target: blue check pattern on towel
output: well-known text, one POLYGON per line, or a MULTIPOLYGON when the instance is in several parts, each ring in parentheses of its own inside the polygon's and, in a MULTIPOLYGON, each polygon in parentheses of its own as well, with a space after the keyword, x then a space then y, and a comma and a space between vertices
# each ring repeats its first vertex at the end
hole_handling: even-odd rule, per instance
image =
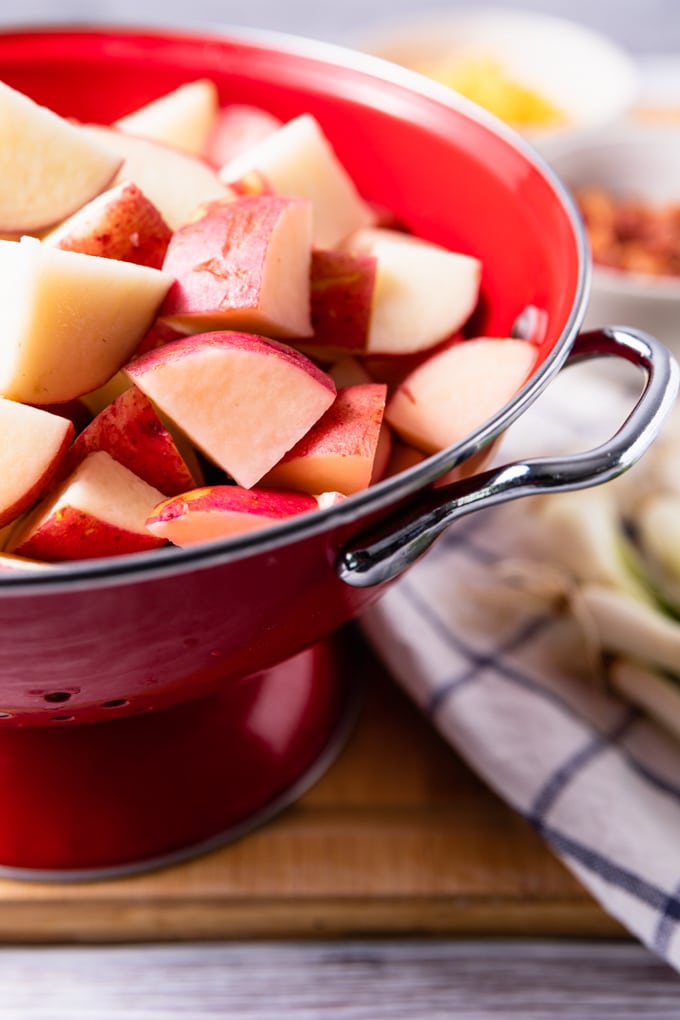
MULTIPOLYGON (((538 609, 524 598, 497 600, 499 563, 515 554, 514 533, 523 511, 521 501, 478 513, 455 524, 438 542, 362 619, 363 630, 397 680, 456 749, 489 785, 527 818, 600 903, 647 946, 680 970, 680 744, 626 703, 595 683, 581 635, 573 619, 538 609)), ((608 436, 633 402, 629 392, 604 378, 601 370, 587 374, 582 367, 567 370, 508 433, 501 460, 567 449, 585 449, 608 436), (587 407, 591 418, 582 420, 587 407)))

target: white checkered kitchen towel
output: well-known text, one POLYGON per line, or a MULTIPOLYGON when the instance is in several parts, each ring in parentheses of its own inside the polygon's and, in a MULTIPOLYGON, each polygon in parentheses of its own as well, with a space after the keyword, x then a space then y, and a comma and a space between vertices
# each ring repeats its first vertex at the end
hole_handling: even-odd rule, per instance
MULTIPOLYGON (((514 598, 500 598, 503 563, 522 555, 522 531, 527 519, 526 499, 477 513, 454 523, 429 552, 366 613, 361 623, 366 635, 401 684, 455 748, 489 785, 525 816, 604 907, 645 944, 680 970, 680 742, 639 710, 593 680, 592 659, 580 628, 571 615, 537 608, 536 601, 515 591, 514 598)), ((586 449, 608 436, 633 402, 628 380, 611 381, 599 361, 597 368, 582 365, 565 370, 527 414, 509 430, 500 460, 567 449, 586 449)))

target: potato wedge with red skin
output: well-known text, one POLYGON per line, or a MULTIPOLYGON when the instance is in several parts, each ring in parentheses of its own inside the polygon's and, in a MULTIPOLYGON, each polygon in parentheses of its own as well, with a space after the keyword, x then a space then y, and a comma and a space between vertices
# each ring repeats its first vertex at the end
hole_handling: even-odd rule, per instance
POLYGON ((162 500, 163 494, 140 479, 105 452, 99 451, 88 456, 68 479, 23 519, 11 533, 4 552, 48 562, 62 562, 115 556, 149 550, 165 544, 165 540, 151 534, 145 527, 145 521, 155 506, 162 500))
POLYGON ((219 110, 217 87, 210 79, 202 78, 181 85, 171 91, 159 96, 115 121, 113 127, 126 133, 140 136, 174 146, 195 156, 202 156, 217 121, 219 110))
POLYGON ((148 398, 136 386, 131 386, 101 411, 77 437, 72 444, 57 474, 58 481, 71 474, 88 455, 102 449, 140 478, 167 496, 175 495, 195 487, 201 480, 190 468, 179 451, 172 436, 162 422, 148 398))
POLYGON ((349 353, 362 354, 368 350, 373 296, 375 287, 377 261, 374 255, 336 250, 317 250, 312 253, 310 272, 310 291, 312 336, 303 348, 325 360, 349 353))
POLYGON ((283 343, 252 334, 225 331, 191 335, 169 343, 134 360, 126 366, 125 373, 182 431, 205 456, 247 489, 255 485, 312 426, 333 403, 337 391, 332 380, 304 355, 283 343))
POLYGON ((377 264, 367 348, 369 354, 409 354, 431 348, 462 328, 476 307, 479 297, 482 265, 477 257, 452 251, 400 231, 383 228, 365 228, 345 239, 342 246, 348 251, 375 256, 377 264))
POLYGON ((0 398, 0 528, 16 519, 37 501, 50 484, 64 458, 75 433, 74 425, 69 419, 42 409, 0 398))
POLYGON ((122 164, 116 178, 116 182, 133 181, 155 206, 173 231, 177 229, 190 218, 196 208, 204 203, 226 197, 228 190, 220 181, 215 171, 205 161, 178 148, 150 139, 128 134, 115 128, 98 125, 85 125, 83 128, 91 139, 97 141, 117 154, 122 164))
POLYGON ((43 238, 43 243, 63 250, 74 251, 101 257, 121 260, 160 269, 172 234, 170 228, 158 210, 133 182, 124 182, 110 189, 80 209, 43 238))
POLYGON ((17 235, 42 232, 67 217, 110 185, 119 171, 122 161, 121 156, 101 139, 90 136, 81 128, 0 81, 0 177, 2 184, 0 191, 0 234, 17 235))
POLYGON ((310 316, 311 207, 308 201, 269 195, 254 195, 206 205, 201 216, 176 231, 168 247, 162 268, 175 279, 160 310, 163 320, 176 328, 189 332, 223 329, 245 330, 281 339, 310 336, 312 332, 310 316))
POLYGON ((336 491, 349 495, 363 490, 370 484, 379 443, 387 390, 384 384, 371 383, 340 388, 334 402, 322 417, 262 480, 266 487, 298 490, 309 493, 336 491))
POLYGON ((273 525, 293 516, 319 509, 319 500, 314 496, 298 492, 279 491, 262 488, 245 489, 235 485, 217 485, 198 488, 162 502, 145 521, 149 531, 175 545, 183 546, 205 541, 229 537, 273 525))
POLYGON ((32 237, 24 237, 19 243, 0 240, 0 395, 23 402, 42 405, 67 402, 103 385, 129 359, 154 319, 171 283, 171 278, 155 268, 48 247, 32 237))
POLYGON ((374 222, 373 209, 363 200, 349 175, 338 159, 319 122, 311 114, 303 114, 292 119, 225 164, 219 173, 221 179, 227 186, 254 171, 258 172, 280 196, 307 198, 313 205, 313 245, 318 248, 332 248, 351 233, 374 222))
POLYGON ((388 402, 384 417, 394 430, 408 443, 426 453, 434 453, 464 439, 489 420, 511 400, 528 378, 536 362, 537 348, 526 341, 507 338, 479 337, 454 343, 421 363, 397 388, 388 402))

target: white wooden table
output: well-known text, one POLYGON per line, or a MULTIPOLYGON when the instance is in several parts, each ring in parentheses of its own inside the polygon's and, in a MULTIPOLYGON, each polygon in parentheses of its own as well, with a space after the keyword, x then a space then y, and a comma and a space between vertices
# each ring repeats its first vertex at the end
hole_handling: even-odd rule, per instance
POLYGON ((221 944, 99 948, 0 949, 0 1020, 218 1020, 309 1020, 320 1017, 336 1020, 481 1020, 502 1017, 506 1020, 634 1020, 676 1020, 680 1014, 680 990, 677 977, 638 946, 626 943, 414 941, 366 943, 221 944))
MULTIPOLYGON (((173 944, 169 945, 0 947, 0 1020, 153 1020, 229 1018, 243 1020, 329 1017, 350 1020, 428 1018, 555 1020, 559 1018, 675 1020, 680 1016, 680 985, 676 975, 641 947, 629 942, 400 940, 396 941, 276 943, 173 944)), ((169 0, 161 8, 149 0, 60 0, 58 7, 49 0, 24 0, 18 9, 0 11, 0 22, 64 20, 210 24, 247 24, 351 43, 386 17, 412 13, 414 0, 347 0, 331 5, 312 0, 250 0, 246 6, 225 0, 193 0, 191 7, 169 0)), ((606 0, 523 0, 521 6, 569 16, 605 31, 638 53, 680 53, 680 4, 675 0, 659 0, 653 5, 606 0)), ((513 0, 494 0, 497 6, 514 6, 513 0)))

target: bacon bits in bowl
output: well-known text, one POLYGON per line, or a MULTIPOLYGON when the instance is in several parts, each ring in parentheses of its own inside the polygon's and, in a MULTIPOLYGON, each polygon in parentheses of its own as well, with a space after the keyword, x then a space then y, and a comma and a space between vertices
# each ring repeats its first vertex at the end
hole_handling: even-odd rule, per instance
POLYGON ((590 132, 553 141, 544 153, 572 192, 587 230, 593 261, 592 286, 586 321, 589 326, 606 322, 625 322, 654 333, 676 353, 680 350, 680 127, 632 122, 601 132, 590 132))

